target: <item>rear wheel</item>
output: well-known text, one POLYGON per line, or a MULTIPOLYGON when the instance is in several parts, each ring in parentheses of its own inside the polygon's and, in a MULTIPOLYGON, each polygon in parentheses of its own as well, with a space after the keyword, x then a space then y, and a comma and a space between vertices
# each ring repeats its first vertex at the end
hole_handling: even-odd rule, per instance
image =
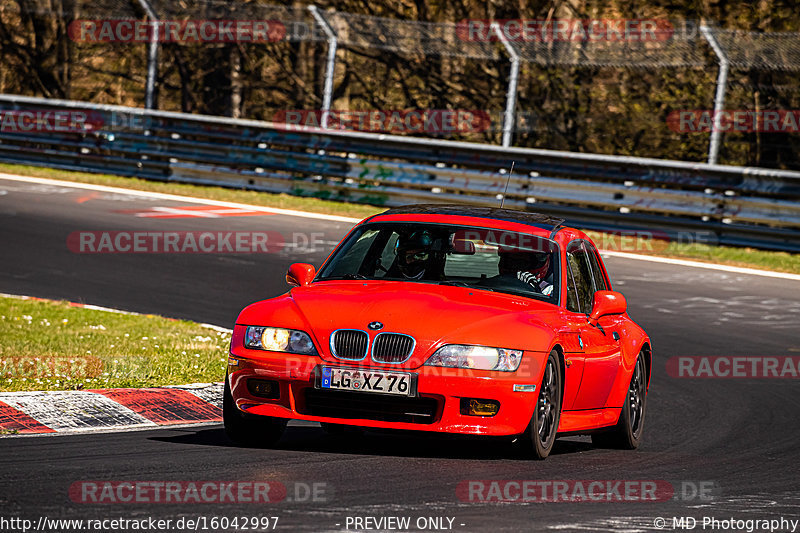
POLYGON ((624 405, 617 424, 609 431, 592 435, 592 444, 598 447, 622 449, 637 449, 642 438, 646 407, 647 386, 646 369, 644 354, 640 352, 633 373, 624 405))
POLYGON ((525 432, 519 439, 525 453, 537 459, 544 459, 549 455, 555 442, 561 413, 561 402, 562 376, 557 352, 553 351, 548 357, 533 417, 525 432))
POLYGON ((275 444, 281 437, 288 422, 286 419, 252 415, 243 412, 235 405, 230 388, 228 376, 226 376, 223 395, 223 421, 226 434, 233 441, 243 445, 269 447, 275 444))

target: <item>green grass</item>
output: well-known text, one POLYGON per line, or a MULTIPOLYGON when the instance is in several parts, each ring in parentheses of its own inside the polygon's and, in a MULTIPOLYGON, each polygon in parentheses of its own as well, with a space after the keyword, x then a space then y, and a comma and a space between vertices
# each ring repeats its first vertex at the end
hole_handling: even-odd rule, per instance
POLYGON ((144 387, 220 381, 224 376, 231 334, 215 331, 192 322, 174 320, 152 315, 131 315, 74 307, 65 302, 47 302, 0 297, 0 391, 59 390, 74 390, 98 388, 144 387))
MULTIPOLYGON (((383 211, 381 207, 280 194, 177 183, 161 182, 109 175, 78 172, 0 163, 0 172, 69 181, 127 188, 139 190, 190 196, 200 198, 345 216, 361 219, 383 211)), ((655 246, 649 251, 647 246, 624 250, 639 253, 760 269, 800 274, 800 254, 766 251, 753 249, 699 244, 669 243, 669 246, 655 246)), ((599 246, 603 242, 602 233, 588 232, 599 246)))

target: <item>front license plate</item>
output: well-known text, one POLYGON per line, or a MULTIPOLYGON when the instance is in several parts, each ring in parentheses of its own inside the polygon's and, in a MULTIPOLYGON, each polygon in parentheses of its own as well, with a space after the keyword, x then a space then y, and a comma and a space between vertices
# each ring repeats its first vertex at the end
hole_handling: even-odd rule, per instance
POLYGON ((411 373, 387 372, 358 369, 351 369, 328 367, 322 367, 321 378, 319 382, 319 388, 364 392, 403 396, 415 396, 414 385, 411 373))

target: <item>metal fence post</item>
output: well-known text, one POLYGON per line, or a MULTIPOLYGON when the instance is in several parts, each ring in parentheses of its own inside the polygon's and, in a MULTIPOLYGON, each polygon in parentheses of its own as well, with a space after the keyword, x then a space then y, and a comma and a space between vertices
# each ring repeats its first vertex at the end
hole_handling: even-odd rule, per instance
POLYGON ((154 11, 147 0, 138 0, 140 4, 153 24, 153 33, 148 44, 147 67, 147 75, 145 93, 145 109, 155 109, 155 88, 157 73, 158 54, 159 44, 159 20, 154 11))
POLYGON ((724 103, 729 63, 725 53, 713 34, 712 30, 707 25, 701 25, 699 29, 714 51, 719 61, 719 71, 717 81, 714 106, 713 128, 711 133, 710 140, 708 158, 708 164, 717 164, 721 133, 721 113, 724 108, 724 103))
POLYGON ((338 44, 337 36, 315 5, 309 5, 308 8, 314 18, 321 27, 326 35, 328 40, 328 50, 326 70, 323 95, 321 128, 327 128, 332 95, 336 53, 338 44))
POLYGON ((497 22, 492 23, 492 29, 498 36, 510 57, 511 65, 511 71, 508 86, 506 100, 506 106, 503 123, 502 147, 506 147, 510 146, 515 126, 515 115, 516 95, 518 82, 520 61, 519 56, 514 48, 508 40, 497 22))

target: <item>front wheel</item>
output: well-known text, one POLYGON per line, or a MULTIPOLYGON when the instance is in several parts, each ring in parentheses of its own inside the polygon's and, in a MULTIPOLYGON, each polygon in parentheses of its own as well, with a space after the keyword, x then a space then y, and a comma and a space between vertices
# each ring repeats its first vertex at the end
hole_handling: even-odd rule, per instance
POLYGON ((228 379, 226 375, 223 396, 223 419, 225 431, 228 437, 235 442, 243 445, 269 447, 274 445, 281 437, 288 422, 286 419, 247 414, 238 409, 233 399, 228 379))
POLYGON ((635 450, 641 444, 646 407, 647 389, 646 366, 644 360, 644 354, 640 352, 635 366, 624 405, 617 424, 609 431, 592 435, 592 444, 598 447, 635 450))
POLYGON ((557 352, 553 351, 548 356, 535 410, 530 423, 524 434, 519 437, 525 453, 537 459, 545 459, 550 453, 555 442, 561 413, 562 385, 562 375, 557 352))

